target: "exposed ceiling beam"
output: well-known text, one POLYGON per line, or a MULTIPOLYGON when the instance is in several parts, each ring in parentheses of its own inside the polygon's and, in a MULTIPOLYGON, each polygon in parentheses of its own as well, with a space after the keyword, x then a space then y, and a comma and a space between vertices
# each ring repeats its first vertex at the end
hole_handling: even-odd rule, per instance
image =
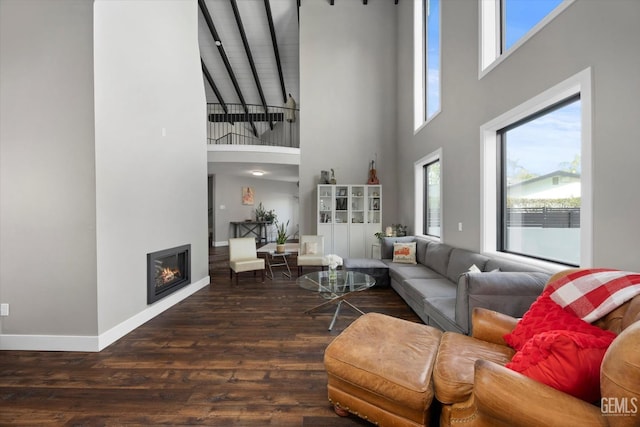
POLYGON ((225 113, 228 114, 228 109, 226 104, 209 71, 201 57, 201 65, 203 73, 206 79, 214 92, 215 95, 222 107, 225 113))
MULTIPOLYGON (((249 112, 243 95, 233 70, 216 29, 204 0, 198 0, 198 4, 209 29, 223 61, 226 69, 231 79, 233 85, 247 116, 249 116, 249 112)), ((257 130, 253 121, 248 119, 253 131, 255 137, 259 136, 257 130)))
MULTIPOLYGON (((234 15, 242 40, 247 57, 254 79, 265 113, 268 113, 268 109, 265 97, 255 65, 252 53, 246 35, 244 27, 237 4, 236 0, 230 0, 234 15)), ((273 123, 269 122, 270 129, 273 130, 273 123)))
POLYGON ((269 0, 264 0, 264 3, 266 11, 271 37, 277 66, 280 82, 281 89, 283 98, 283 103, 286 103, 287 99, 287 95, 285 87, 284 79, 277 41, 276 36, 271 9, 270 2, 269 0))

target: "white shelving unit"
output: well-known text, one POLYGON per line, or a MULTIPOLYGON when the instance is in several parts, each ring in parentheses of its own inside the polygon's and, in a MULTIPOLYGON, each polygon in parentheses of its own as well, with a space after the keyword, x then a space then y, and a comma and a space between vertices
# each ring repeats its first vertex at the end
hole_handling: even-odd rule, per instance
POLYGON ((317 189, 317 234, 325 236, 325 254, 334 253, 344 258, 366 258, 371 256, 370 248, 378 241, 374 234, 382 230, 382 187, 378 185, 328 185, 320 184, 317 189))

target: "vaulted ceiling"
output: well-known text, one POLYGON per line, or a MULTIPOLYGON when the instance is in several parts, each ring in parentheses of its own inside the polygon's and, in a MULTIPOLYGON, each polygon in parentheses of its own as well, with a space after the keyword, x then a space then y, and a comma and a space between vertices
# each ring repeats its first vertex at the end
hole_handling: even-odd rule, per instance
MULTIPOLYGON (((304 2, 323 1, 329 6, 343 2, 360 2, 365 7, 369 0, 198 0, 199 10, 199 26, 198 33, 201 59, 205 83, 207 103, 279 106, 284 106, 288 94, 292 95, 300 109, 299 84, 299 8, 304 6, 304 2)), ((259 168, 268 172, 265 178, 289 181, 297 181, 298 165, 289 165, 217 162, 209 162, 210 173, 217 173, 244 176, 248 170, 259 168)), ((398 0, 384 0, 398 4, 398 0)), ((234 110, 241 112, 241 107, 234 110)))
POLYGON ((297 100, 299 91, 298 8, 299 0, 199 0, 199 42, 204 75, 207 81, 206 88, 206 98, 208 103, 246 104, 276 106, 283 106, 289 93, 297 100))
MULTIPOLYGON (((199 8, 199 44, 204 73, 207 80, 206 89, 207 103, 251 104, 256 105, 283 106, 289 92, 297 102, 299 97, 299 8, 304 6, 304 2, 319 1, 332 5, 342 2, 361 2, 365 7, 369 0, 198 0, 199 8)), ((397 4, 400 0, 386 0, 397 4)))

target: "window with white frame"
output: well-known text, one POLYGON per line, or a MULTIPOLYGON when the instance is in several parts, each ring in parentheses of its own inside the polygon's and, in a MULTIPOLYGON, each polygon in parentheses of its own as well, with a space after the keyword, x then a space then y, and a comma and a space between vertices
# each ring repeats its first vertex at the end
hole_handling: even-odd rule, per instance
POLYGON ((575 0, 480 0, 480 65, 481 75, 491 69, 557 16, 575 0))
POLYGON ((482 243, 483 251, 511 257, 526 257, 530 260, 576 266, 589 266, 591 262, 591 171, 590 68, 562 83, 481 127, 483 157, 482 190, 482 243))
POLYGON ((414 126, 416 130, 436 115, 441 110, 441 71, 440 67, 441 49, 440 37, 441 31, 441 25, 440 0, 414 0, 414 126))
POLYGON ((421 234, 437 238, 442 238, 442 180, 441 167, 442 161, 441 148, 435 152, 417 161, 414 165, 416 212, 415 213, 415 226, 416 234, 421 234))

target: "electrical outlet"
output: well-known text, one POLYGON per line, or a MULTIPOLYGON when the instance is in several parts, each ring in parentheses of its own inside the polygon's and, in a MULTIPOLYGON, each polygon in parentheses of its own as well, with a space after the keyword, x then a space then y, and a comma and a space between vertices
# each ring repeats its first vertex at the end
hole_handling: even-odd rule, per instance
POLYGON ((9 304, 5 303, 1 303, 3 304, 0 304, 0 316, 9 316, 9 304))

